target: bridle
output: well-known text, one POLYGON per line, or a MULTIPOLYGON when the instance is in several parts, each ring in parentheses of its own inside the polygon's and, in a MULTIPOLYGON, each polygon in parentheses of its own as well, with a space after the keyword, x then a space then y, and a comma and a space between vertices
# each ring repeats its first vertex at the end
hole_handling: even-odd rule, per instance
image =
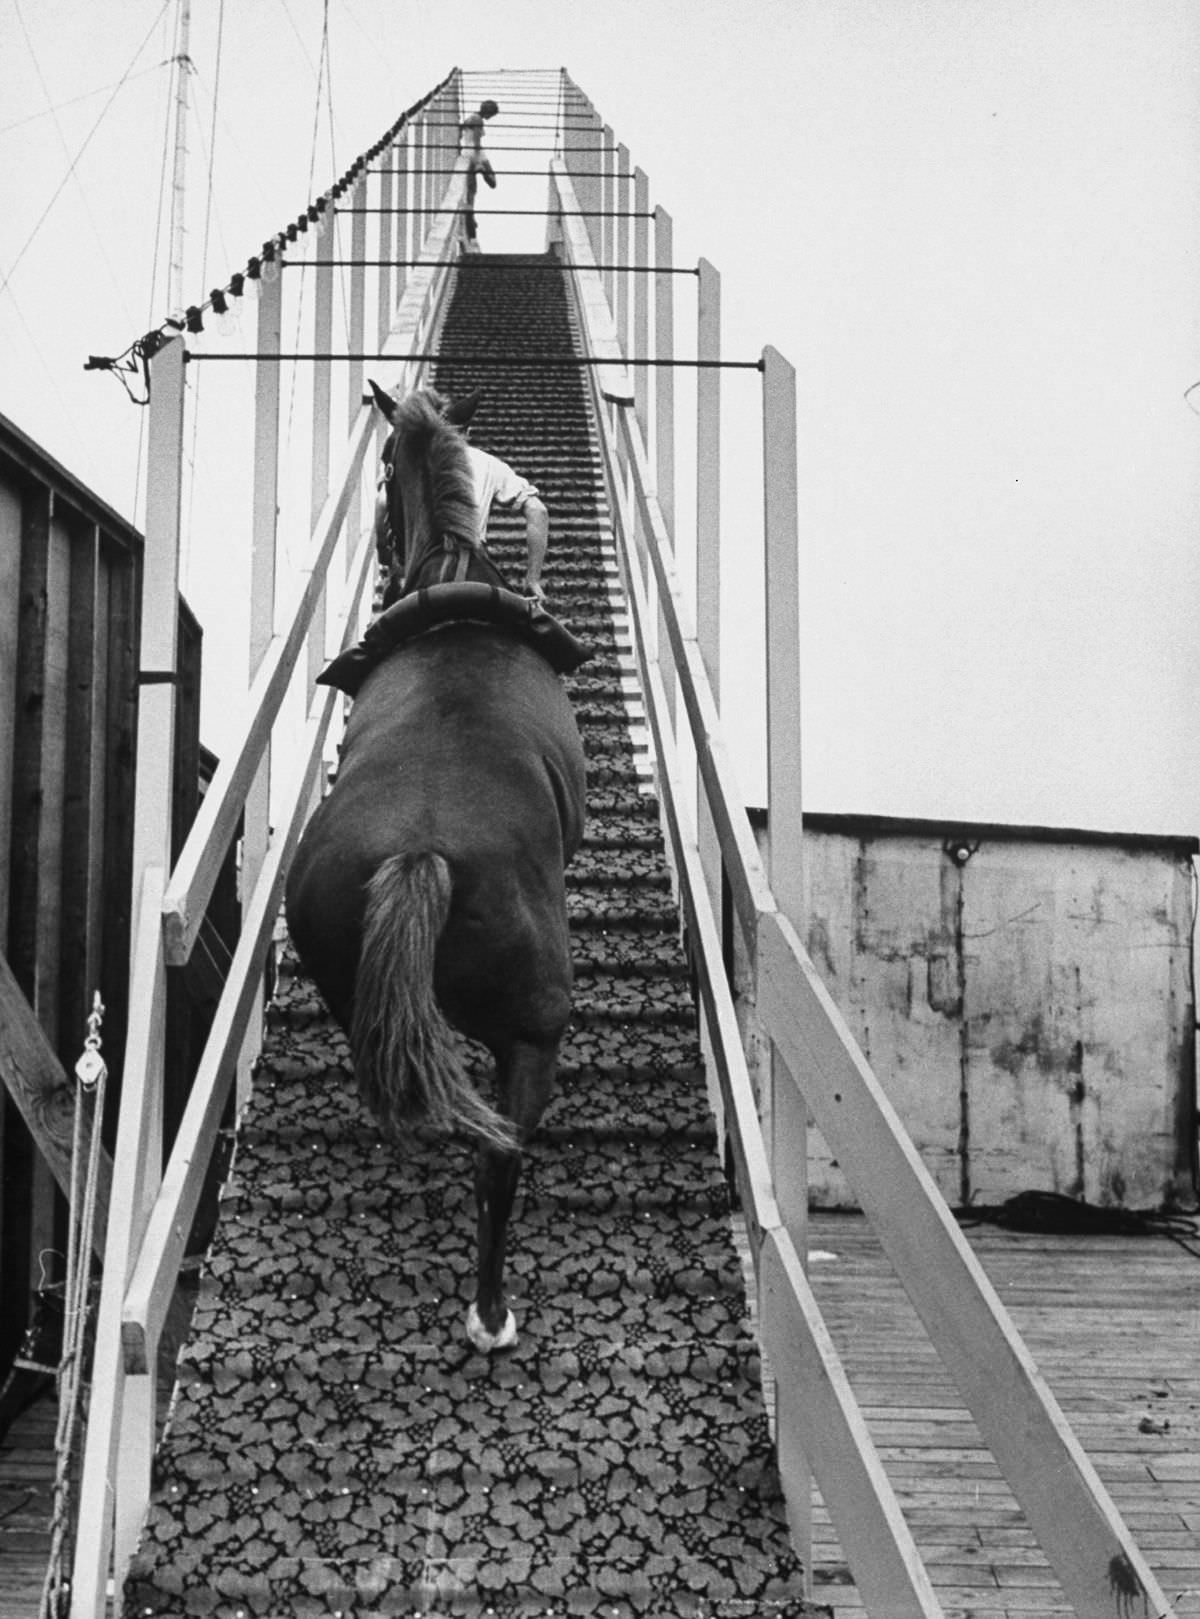
POLYGON ((381 563, 388 567, 390 573, 394 578, 403 574, 403 558, 400 548, 404 535, 402 502, 399 514, 401 531, 398 537, 393 521, 392 505, 393 499, 395 433, 392 432, 385 443, 381 457, 382 473, 376 488, 383 493, 382 504, 377 500, 376 523, 376 551, 381 563))

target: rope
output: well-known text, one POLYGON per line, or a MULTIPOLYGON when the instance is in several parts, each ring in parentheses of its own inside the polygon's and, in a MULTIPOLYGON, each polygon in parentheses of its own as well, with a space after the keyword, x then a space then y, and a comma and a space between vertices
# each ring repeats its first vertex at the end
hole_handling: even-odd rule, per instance
MULTIPOLYGON (((375 145, 359 156, 342 177, 291 224, 264 242, 260 253, 248 261, 245 272, 234 275, 225 289, 214 289, 224 305, 225 294, 241 296, 245 279, 258 279, 264 263, 273 263, 289 241, 293 242, 312 225, 317 224, 330 205, 336 207, 340 198, 385 148, 394 143, 413 118, 447 89, 457 70, 452 70, 440 84, 405 111, 375 145)), ((185 329, 201 329, 188 323, 200 320, 203 312, 215 306, 212 292, 208 299, 187 309, 183 321, 174 315, 152 328, 116 356, 90 355, 83 369, 109 371, 116 375, 132 401, 143 406, 149 402, 149 361, 170 337, 185 329), (142 375, 145 396, 137 398, 125 377, 142 375)))
POLYGON ((80 1094, 76 1096, 71 1169, 67 1269, 64 1298, 63 1339, 58 1377, 58 1416, 55 1440, 56 1465, 51 1520, 51 1544, 38 1619, 66 1619, 69 1602, 69 1581, 66 1575, 68 1542, 73 1528, 72 1469, 79 1426, 91 1277, 91 1264, 107 1068, 100 1051, 104 1009, 98 991, 88 1021, 89 1031, 75 1072, 80 1094), (85 1095, 94 1095, 85 1167, 85 1095))

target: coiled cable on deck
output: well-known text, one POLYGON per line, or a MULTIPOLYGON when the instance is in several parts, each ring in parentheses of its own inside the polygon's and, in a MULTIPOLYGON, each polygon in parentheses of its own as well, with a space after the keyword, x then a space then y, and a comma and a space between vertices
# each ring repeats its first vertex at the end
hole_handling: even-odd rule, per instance
POLYGON ((959 1214, 960 1223, 966 1227, 989 1224, 1016 1231, 1062 1235, 1097 1235, 1162 1236, 1174 1241, 1195 1257, 1200 1258, 1200 1246, 1192 1246, 1193 1241, 1200 1242, 1200 1225, 1194 1217, 1184 1213, 1133 1210, 1113 1207, 1102 1207, 1057 1192, 1027 1189, 999 1205, 972 1207, 959 1214))

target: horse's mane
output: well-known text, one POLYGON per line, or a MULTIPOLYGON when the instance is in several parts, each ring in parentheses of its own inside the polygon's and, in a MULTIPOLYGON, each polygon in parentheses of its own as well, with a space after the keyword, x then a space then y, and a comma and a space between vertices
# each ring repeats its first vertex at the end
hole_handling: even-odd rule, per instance
POLYGON ((444 399, 432 389, 421 389, 399 401, 391 418, 395 442, 394 464, 403 490, 425 504, 422 514, 411 508, 413 532, 424 526, 439 536, 447 535, 471 544, 475 537, 476 513, 473 478, 464 439, 458 430, 443 420, 444 399))

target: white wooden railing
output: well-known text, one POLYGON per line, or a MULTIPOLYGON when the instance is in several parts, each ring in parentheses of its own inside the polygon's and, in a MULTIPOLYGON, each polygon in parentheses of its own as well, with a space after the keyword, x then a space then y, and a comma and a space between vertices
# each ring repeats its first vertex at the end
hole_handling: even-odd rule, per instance
MULTIPOLYGON (((310 540, 279 628, 275 605, 283 275, 262 278, 257 317, 250 653, 252 674, 236 738, 225 754, 175 866, 169 848, 176 600, 178 590, 185 354, 181 338, 169 339, 152 358, 142 644, 144 675, 139 719, 134 861, 135 907, 127 1045, 97 1331, 71 1590, 71 1619, 99 1619, 120 1589, 147 1510, 156 1427, 157 1351, 231 1086, 258 1054, 264 970, 291 855, 321 786, 332 728, 342 708, 339 693, 312 685, 331 643, 340 648, 357 638, 373 557, 371 526, 377 415, 363 397, 362 360, 337 361, 347 372, 349 434, 331 471, 333 213, 308 252, 317 262, 313 322, 314 375, 310 540), (241 851, 242 924, 228 976, 169 1159, 162 1167, 162 1080, 167 966, 187 963, 238 824, 243 825, 241 851), (299 683, 305 716, 298 740, 278 723, 286 700, 299 683)), ((382 265, 375 286, 379 351, 389 362, 389 380, 418 386, 444 310, 457 252, 464 166, 445 150, 461 112, 459 79, 455 74, 404 129, 373 171, 361 173, 343 206, 352 221, 348 345, 353 356, 365 349, 367 219, 376 219, 377 259, 418 260, 409 270, 382 265), (414 236, 392 231, 411 197, 414 236), (377 191, 381 206, 403 211, 368 215, 367 195, 377 191)))
MULTIPOLYGON (((696 589, 685 592, 674 562, 674 404, 669 382, 674 356, 670 218, 656 208, 654 256, 643 231, 631 245, 614 209, 646 213, 647 183, 577 87, 563 76, 568 138, 551 173, 551 234, 567 264, 586 352, 604 363, 588 366, 619 556, 631 608, 665 826, 700 986, 705 1037, 715 1066, 757 1278, 759 1329, 775 1377, 777 1446, 794 1539, 810 1567, 811 1467, 868 1612, 886 1619, 942 1612, 805 1277, 807 1121, 814 1117, 1080 1618, 1173 1611, 805 951, 801 797, 799 571, 795 373, 770 347, 761 354, 769 843, 764 869, 733 776, 719 717, 720 442, 719 369, 701 366, 697 391, 696 589), (755 1092, 746 1053, 756 1031, 739 1025, 722 956, 720 918, 724 882, 750 967, 744 1000, 771 1056, 755 1092), (654 365, 653 461, 647 450, 649 394, 638 359, 654 365), (696 794, 683 779, 685 751, 696 760, 696 794), (649 336, 649 275, 655 280, 653 348, 649 336)), ((696 359, 719 361, 719 279, 711 265, 700 263, 696 359)))
MULTIPOLYGON (((578 316, 653 740, 664 821, 696 965, 715 1102, 732 1147, 756 1272, 760 1331, 775 1374, 777 1441, 794 1536, 808 1566, 811 1467, 869 1613, 894 1619, 942 1612, 805 1276, 807 1117, 814 1115, 1080 1616, 1126 1613, 1139 1589, 1150 1614, 1171 1610, 803 949, 795 382, 791 366, 772 348, 762 353, 770 843, 764 868, 744 812, 719 719, 720 374, 714 366, 697 374, 696 589, 685 591, 675 566, 674 333, 671 217, 656 207, 650 232, 649 183, 565 74, 563 142, 552 166, 550 216, 578 316), (749 966, 739 1019, 723 962, 720 922, 725 887, 749 966), (755 1084, 747 1054, 759 1032, 772 1056, 755 1084)), ((255 1053, 262 977, 288 861, 319 786, 337 694, 307 698, 328 646, 355 638, 370 567, 369 493, 375 425, 362 396, 362 363, 348 361, 348 438, 330 474, 331 360, 315 360, 310 542, 281 630, 276 628, 275 582, 281 285, 264 282, 258 313, 251 681, 242 721, 179 860, 170 867, 168 837, 185 357, 177 339, 153 357, 143 636, 144 685, 140 716, 130 1017, 72 1585, 72 1619, 98 1619, 121 1586, 147 1508, 155 1426, 156 1352, 226 1098, 255 1053), (166 967, 188 960, 222 860, 243 817, 241 938, 171 1157, 162 1171, 161 1081, 166 967), (298 743, 280 743, 278 718, 293 681, 304 682, 306 718, 298 743)), ((376 170, 380 207, 439 207, 409 277, 378 274, 379 348, 413 387, 435 342, 456 252, 463 179, 416 119, 376 170)), ((704 260, 698 267, 697 358, 719 361, 720 277, 704 260)), ((351 259, 367 259, 368 217, 376 219, 378 259, 406 259, 407 229, 396 240, 390 214, 353 213, 351 259)), ((313 350, 331 351, 332 274, 317 248, 313 350)), ((349 351, 359 355, 367 338, 362 262, 351 273, 349 351)), ((460 115, 457 76, 427 113, 460 115)), ((367 173, 351 192, 351 207, 365 207, 367 173)))

